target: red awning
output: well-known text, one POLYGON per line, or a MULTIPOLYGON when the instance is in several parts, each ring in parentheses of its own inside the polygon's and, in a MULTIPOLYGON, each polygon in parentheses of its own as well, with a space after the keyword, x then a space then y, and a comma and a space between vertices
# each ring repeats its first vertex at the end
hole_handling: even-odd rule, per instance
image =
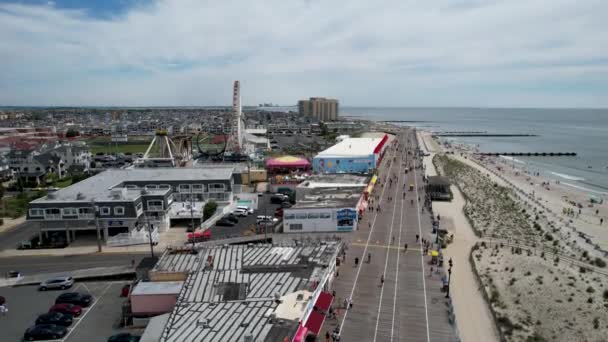
POLYGON ((333 297, 330 293, 322 291, 317 299, 315 305, 319 311, 320 310, 326 312, 328 311, 333 301, 333 297))
POLYGON ((318 336, 321 328, 323 324, 325 317, 322 313, 312 310, 307 320, 305 327, 313 334, 318 336))
POLYGON ((299 327, 295 335, 294 334, 293 342, 304 342, 306 338, 308 331, 308 329, 304 326, 299 326, 299 327))

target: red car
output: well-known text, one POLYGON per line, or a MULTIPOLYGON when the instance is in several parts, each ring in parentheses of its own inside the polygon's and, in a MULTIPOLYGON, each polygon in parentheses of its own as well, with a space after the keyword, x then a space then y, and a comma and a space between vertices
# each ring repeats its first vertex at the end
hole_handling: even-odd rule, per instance
POLYGON ((187 234, 187 238, 189 243, 207 241, 211 239, 211 231, 208 229, 202 232, 198 231, 197 231, 193 233, 189 233, 187 234))
POLYGON ((277 217, 283 217, 284 210, 282 209, 284 208, 277 208, 275 211, 274 215, 277 217))
POLYGON ((65 303, 59 303, 61 304, 56 304, 52 306, 49 310, 49 312, 57 312, 65 314, 67 314, 75 316, 79 316, 82 312, 82 308, 81 306, 65 303))

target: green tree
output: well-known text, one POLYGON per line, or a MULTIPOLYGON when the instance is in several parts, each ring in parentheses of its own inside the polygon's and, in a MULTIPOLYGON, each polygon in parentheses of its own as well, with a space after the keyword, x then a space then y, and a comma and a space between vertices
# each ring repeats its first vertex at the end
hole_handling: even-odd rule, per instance
POLYGON ((204 221, 210 218, 214 214, 216 210, 218 205, 217 204, 215 201, 211 200, 206 203, 203 209, 203 221, 204 221))
POLYGON ((66 133, 66 138, 70 138, 74 137, 79 136, 79 132, 76 130, 72 128, 69 128, 66 133))

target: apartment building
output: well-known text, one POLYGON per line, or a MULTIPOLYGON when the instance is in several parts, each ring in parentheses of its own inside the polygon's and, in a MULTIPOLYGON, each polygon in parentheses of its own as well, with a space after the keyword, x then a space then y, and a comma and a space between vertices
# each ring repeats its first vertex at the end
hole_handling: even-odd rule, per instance
POLYGON ((334 99, 330 99, 319 97, 313 97, 308 100, 300 100, 298 103, 298 109, 299 115, 304 116, 310 116, 319 121, 334 121, 338 119, 339 111, 339 105, 338 100, 334 99))
POLYGON ((30 202, 26 219, 39 225, 40 233, 55 231, 65 231, 68 242, 76 238, 76 233, 95 232, 98 224, 105 240, 110 236, 138 231, 152 224, 153 228, 161 232, 169 228, 172 219, 182 219, 181 211, 186 211, 186 206, 192 205, 196 210, 187 210, 189 219, 191 213, 199 222, 202 218, 202 208, 207 201, 214 200, 222 207, 230 204, 233 199, 234 177, 232 167, 207 169, 197 168, 115 169, 106 171, 68 187, 50 193, 46 196, 30 202))

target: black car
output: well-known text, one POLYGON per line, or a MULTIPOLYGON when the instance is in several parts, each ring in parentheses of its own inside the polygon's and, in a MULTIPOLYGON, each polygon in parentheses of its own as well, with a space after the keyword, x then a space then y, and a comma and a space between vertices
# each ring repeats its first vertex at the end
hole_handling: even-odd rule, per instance
POLYGON ((35 323, 36 325, 51 324, 62 326, 70 326, 73 322, 73 315, 64 314, 59 312, 50 312, 41 315, 37 318, 35 323))
POLYGON ((287 201, 289 200, 288 196, 281 194, 275 194, 271 196, 270 202, 273 204, 280 204, 285 201, 287 201))
POLYGON ((24 334, 24 340, 28 341, 43 340, 54 339, 58 339, 66 335, 68 331, 66 327, 56 325, 52 324, 41 324, 28 328, 24 334))
POLYGON ((222 218, 228 220, 236 224, 239 221, 235 214, 230 213, 225 216, 222 218))
POLYGON ((129 333, 120 333, 110 337, 107 341, 110 342, 136 342, 140 341, 140 336, 133 335, 129 333))
POLYGON ((231 227, 236 225, 231 221, 227 219, 223 218, 219 220, 216 223, 217 226, 227 226, 231 227))
POLYGON ((284 208, 291 208, 293 206, 289 201, 285 201, 281 203, 281 207, 284 208))
POLYGON ((94 298, 90 295, 81 293, 73 292, 64 293, 57 297, 55 304, 66 303, 77 305, 84 307, 88 307, 92 302, 94 298))

